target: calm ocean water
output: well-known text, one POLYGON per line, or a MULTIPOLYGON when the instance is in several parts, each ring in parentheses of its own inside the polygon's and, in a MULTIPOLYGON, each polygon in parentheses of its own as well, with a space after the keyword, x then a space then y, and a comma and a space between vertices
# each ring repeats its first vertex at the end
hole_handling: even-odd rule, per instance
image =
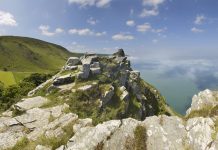
POLYGON ((163 65, 157 64, 153 65, 155 64, 141 63, 143 64, 138 64, 132 65, 133 68, 140 71, 141 72, 141 76, 143 79, 156 87, 166 99, 167 103, 177 112, 184 115, 186 111, 190 106, 191 105, 192 97, 200 91, 201 91, 205 89, 217 90, 218 88, 218 68, 213 66, 213 67, 207 65, 205 66, 201 65, 197 67, 194 67, 198 65, 191 66, 189 65, 187 66, 183 64, 172 66, 166 65, 168 66, 163 67, 163 65))

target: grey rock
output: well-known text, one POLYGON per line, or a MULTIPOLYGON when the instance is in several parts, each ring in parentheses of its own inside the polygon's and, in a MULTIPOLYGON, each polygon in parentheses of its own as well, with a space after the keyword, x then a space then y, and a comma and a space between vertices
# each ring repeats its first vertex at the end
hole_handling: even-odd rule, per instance
POLYGON ((134 144, 130 142, 134 139, 134 133, 136 126, 138 126, 140 123, 141 122, 134 119, 128 118, 130 119, 126 119, 122 120, 122 124, 112 135, 104 144, 103 150, 126 150, 128 144, 134 144))
POLYGON ((140 72, 138 71, 130 71, 130 78, 134 80, 138 80, 140 77, 140 72))
POLYGON ((10 132, 10 131, 8 132, 0 133, 0 149, 3 150, 11 148, 16 145, 17 142, 22 139, 25 135, 22 131, 14 132, 10 132))
POLYGON ((119 127, 121 123, 119 120, 111 120, 113 121, 109 121, 102 124, 97 125, 96 127, 89 127, 81 128, 69 141, 65 149, 68 150, 94 150, 99 144, 103 142, 115 132, 119 127))
POLYGON ((58 86, 72 83, 73 81, 74 83, 74 78, 76 77, 71 74, 66 74, 68 75, 65 75, 58 77, 53 81, 53 85, 58 86))
POLYGON ((90 69, 92 74, 94 75, 101 74, 101 69, 99 68, 92 68, 90 69))
POLYGON ((89 77, 90 69, 90 64, 83 64, 81 68, 81 70, 77 75, 78 78, 83 79, 87 79, 89 77))
POLYGON ((25 111, 33 108, 40 107, 49 102, 46 98, 39 96, 30 98, 22 99, 20 103, 19 101, 18 103, 14 105, 14 108, 21 111, 25 111))
POLYGON ((73 129, 74 133, 78 132, 80 129, 88 126, 91 127, 92 125, 92 119, 88 118, 84 119, 77 119, 79 120, 75 123, 77 124, 74 124, 73 129))
POLYGON ((67 62, 66 65, 69 66, 74 66, 79 64, 80 63, 80 59, 77 57, 70 57, 67 62))
POLYGON ((120 57, 125 57, 125 53, 123 49, 118 49, 118 51, 112 55, 120 57))
POLYGON ((191 112, 195 110, 199 110, 205 107, 212 107, 218 105, 218 101, 216 100, 217 98, 216 92, 213 92, 207 89, 207 90, 201 92, 197 95, 194 95, 192 99, 192 103, 190 108, 187 110, 186 115, 190 114, 191 112))
POLYGON ((52 148, 48 147, 41 145, 37 145, 35 149, 36 150, 52 150, 50 149, 52 148))
POLYGON ((198 118, 189 119, 187 122, 186 128, 187 132, 187 138, 188 138, 187 142, 189 145, 191 149, 196 150, 203 150, 207 149, 209 144, 213 141, 212 139, 212 135, 214 132, 214 123, 211 118, 207 118, 197 117, 198 118))
POLYGON ((98 84, 95 82, 93 82, 93 83, 89 85, 85 85, 81 87, 78 88, 79 91, 89 91, 97 88, 98 84))
POLYGON ((67 66, 69 65, 65 66, 64 70, 65 69, 66 70, 74 70, 78 69, 78 66, 67 66))
POLYGON ((90 68, 100 68, 100 63, 98 62, 93 62, 93 64, 91 64, 90 68))
POLYGON ((101 99, 102 103, 102 107, 103 106, 109 102, 112 98, 114 94, 114 87, 111 85, 109 90, 105 92, 101 99))

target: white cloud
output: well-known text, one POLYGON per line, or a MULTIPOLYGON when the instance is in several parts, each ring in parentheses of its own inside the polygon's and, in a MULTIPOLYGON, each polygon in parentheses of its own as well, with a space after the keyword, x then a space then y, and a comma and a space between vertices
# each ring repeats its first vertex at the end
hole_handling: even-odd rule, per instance
POLYGON ((56 28, 54 32, 50 32, 50 30, 49 32, 50 26, 46 25, 40 25, 39 27, 39 31, 40 30, 42 35, 49 36, 50 36, 50 37, 55 35, 58 34, 62 33, 65 31, 61 28, 56 28))
POLYGON ((147 17, 152 16, 156 16, 160 13, 159 12, 157 8, 155 8, 149 10, 144 8, 141 13, 140 16, 141 17, 147 17))
POLYGON ((83 28, 85 29, 70 29, 69 32, 71 34, 82 36, 101 36, 106 35, 106 34, 105 30, 104 32, 95 32, 87 28, 83 28))
POLYGON ((0 25, 11 26, 17 26, 18 25, 14 17, 11 13, 2 11, 0 11, 0 25))
POLYGON ((55 33, 63 33, 65 31, 61 28, 56 28, 55 33))
POLYGON ((91 17, 87 20, 87 24, 88 23, 91 25, 96 25, 99 21, 95 19, 92 17, 91 17))
POLYGON ((110 4, 111 0, 97 0, 96 2, 96 6, 100 8, 106 7, 110 4))
POLYGON ((143 0, 143 5, 146 6, 150 6, 159 7, 157 6, 161 4, 166 0, 143 0))
POLYGON ((137 27, 137 31, 140 32, 146 32, 152 29, 151 25, 149 23, 145 23, 141 25, 138 25, 137 27))
POLYGON ((127 22, 126 20, 126 25, 131 27, 135 26, 135 21, 133 20, 128 20, 127 22))
POLYGON ((116 34, 112 36, 112 39, 118 41, 132 40, 135 39, 134 36, 133 36, 129 34, 118 33, 120 34, 116 34))
POLYGON ((199 28, 194 27, 190 29, 192 30, 191 31, 195 33, 201 33, 205 31, 203 29, 199 29, 199 28))
POLYGON ((68 0, 69 4, 75 4, 80 5, 80 7, 95 6, 101 8, 103 8, 109 6, 111 1, 113 0, 68 0))
POLYGON ((199 15, 197 16, 196 17, 194 23, 197 25, 199 25, 203 24, 206 19, 207 18, 203 15, 199 15))

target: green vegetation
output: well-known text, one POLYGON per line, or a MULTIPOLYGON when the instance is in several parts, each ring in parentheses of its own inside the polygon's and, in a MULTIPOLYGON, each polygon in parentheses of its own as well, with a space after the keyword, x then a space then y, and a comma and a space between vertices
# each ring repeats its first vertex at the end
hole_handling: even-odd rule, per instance
POLYGON ((16 145, 11 149, 9 150, 35 150, 35 148, 37 145, 41 145, 50 147, 53 150, 54 150, 63 145, 67 144, 68 140, 74 135, 73 129, 73 125, 71 123, 61 129, 64 131, 64 135, 60 137, 49 137, 49 138, 44 135, 40 136, 36 141, 31 141, 24 137, 16 143, 16 145))
POLYGON ((134 133, 134 142, 135 150, 146 150, 147 148, 146 143, 147 139, 146 128, 144 126, 138 125, 135 130, 134 133))
POLYGON ((60 70, 60 69, 65 63, 69 56, 81 56, 81 54, 71 53, 64 48, 58 45, 57 45, 43 41, 31 38, 24 37, 8 36, 1 36, 0 39, 0 65, 1 63, 0 69, 5 70, 16 72, 42 72, 55 71, 60 70))
MULTIPOLYGON (((33 74, 28 77, 24 79, 20 83, 16 85, 12 85, 8 87, 4 87, 4 85, 1 81, 0 84, 0 112, 4 111, 8 109, 14 104, 18 102, 21 98, 26 96, 29 91, 30 91, 39 85, 44 82, 49 78, 51 77, 51 74, 41 74, 35 73, 37 74, 33 74)), ((23 112, 14 112, 14 116, 15 115, 22 113, 23 112)))
POLYGON ((0 36, 0 81, 3 82, 5 87, 12 85, 18 84, 25 78, 34 73, 49 73, 59 71, 66 61, 70 56, 80 56, 83 54, 76 53, 72 53, 66 50, 64 47, 43 41, 31 38, 24 37, 8 36, 0 36))
POLYGON ((218 105, 217 105, 213 107, 211 106, 206 106, 201 109, 197 110, 190 111, 192 112, 185 118, 187 119, 197 117, 214 117, 218 115, 218 105))
POLYGON ((11 150, 29 150, 25 148, 27 144, 28 145, 29 144, 29 140, 25 137, 21 138, 11 150))

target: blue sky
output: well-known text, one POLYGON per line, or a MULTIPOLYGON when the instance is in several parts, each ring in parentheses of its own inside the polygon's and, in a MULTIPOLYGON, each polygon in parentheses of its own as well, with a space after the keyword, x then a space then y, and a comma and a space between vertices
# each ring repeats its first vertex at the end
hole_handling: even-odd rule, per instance
POLYGON ((218 0, 36 0, 0 0, 0 35, 12 35, 25 36, 37 38, 62 45, 72 51, 89 51, 101 53, 113 53, 116 48, 123 48, 134 58, 141 61, 145 58, 170 60, 175 59, 216 59, 218 54, 217 50, 218 36, 218 0))

